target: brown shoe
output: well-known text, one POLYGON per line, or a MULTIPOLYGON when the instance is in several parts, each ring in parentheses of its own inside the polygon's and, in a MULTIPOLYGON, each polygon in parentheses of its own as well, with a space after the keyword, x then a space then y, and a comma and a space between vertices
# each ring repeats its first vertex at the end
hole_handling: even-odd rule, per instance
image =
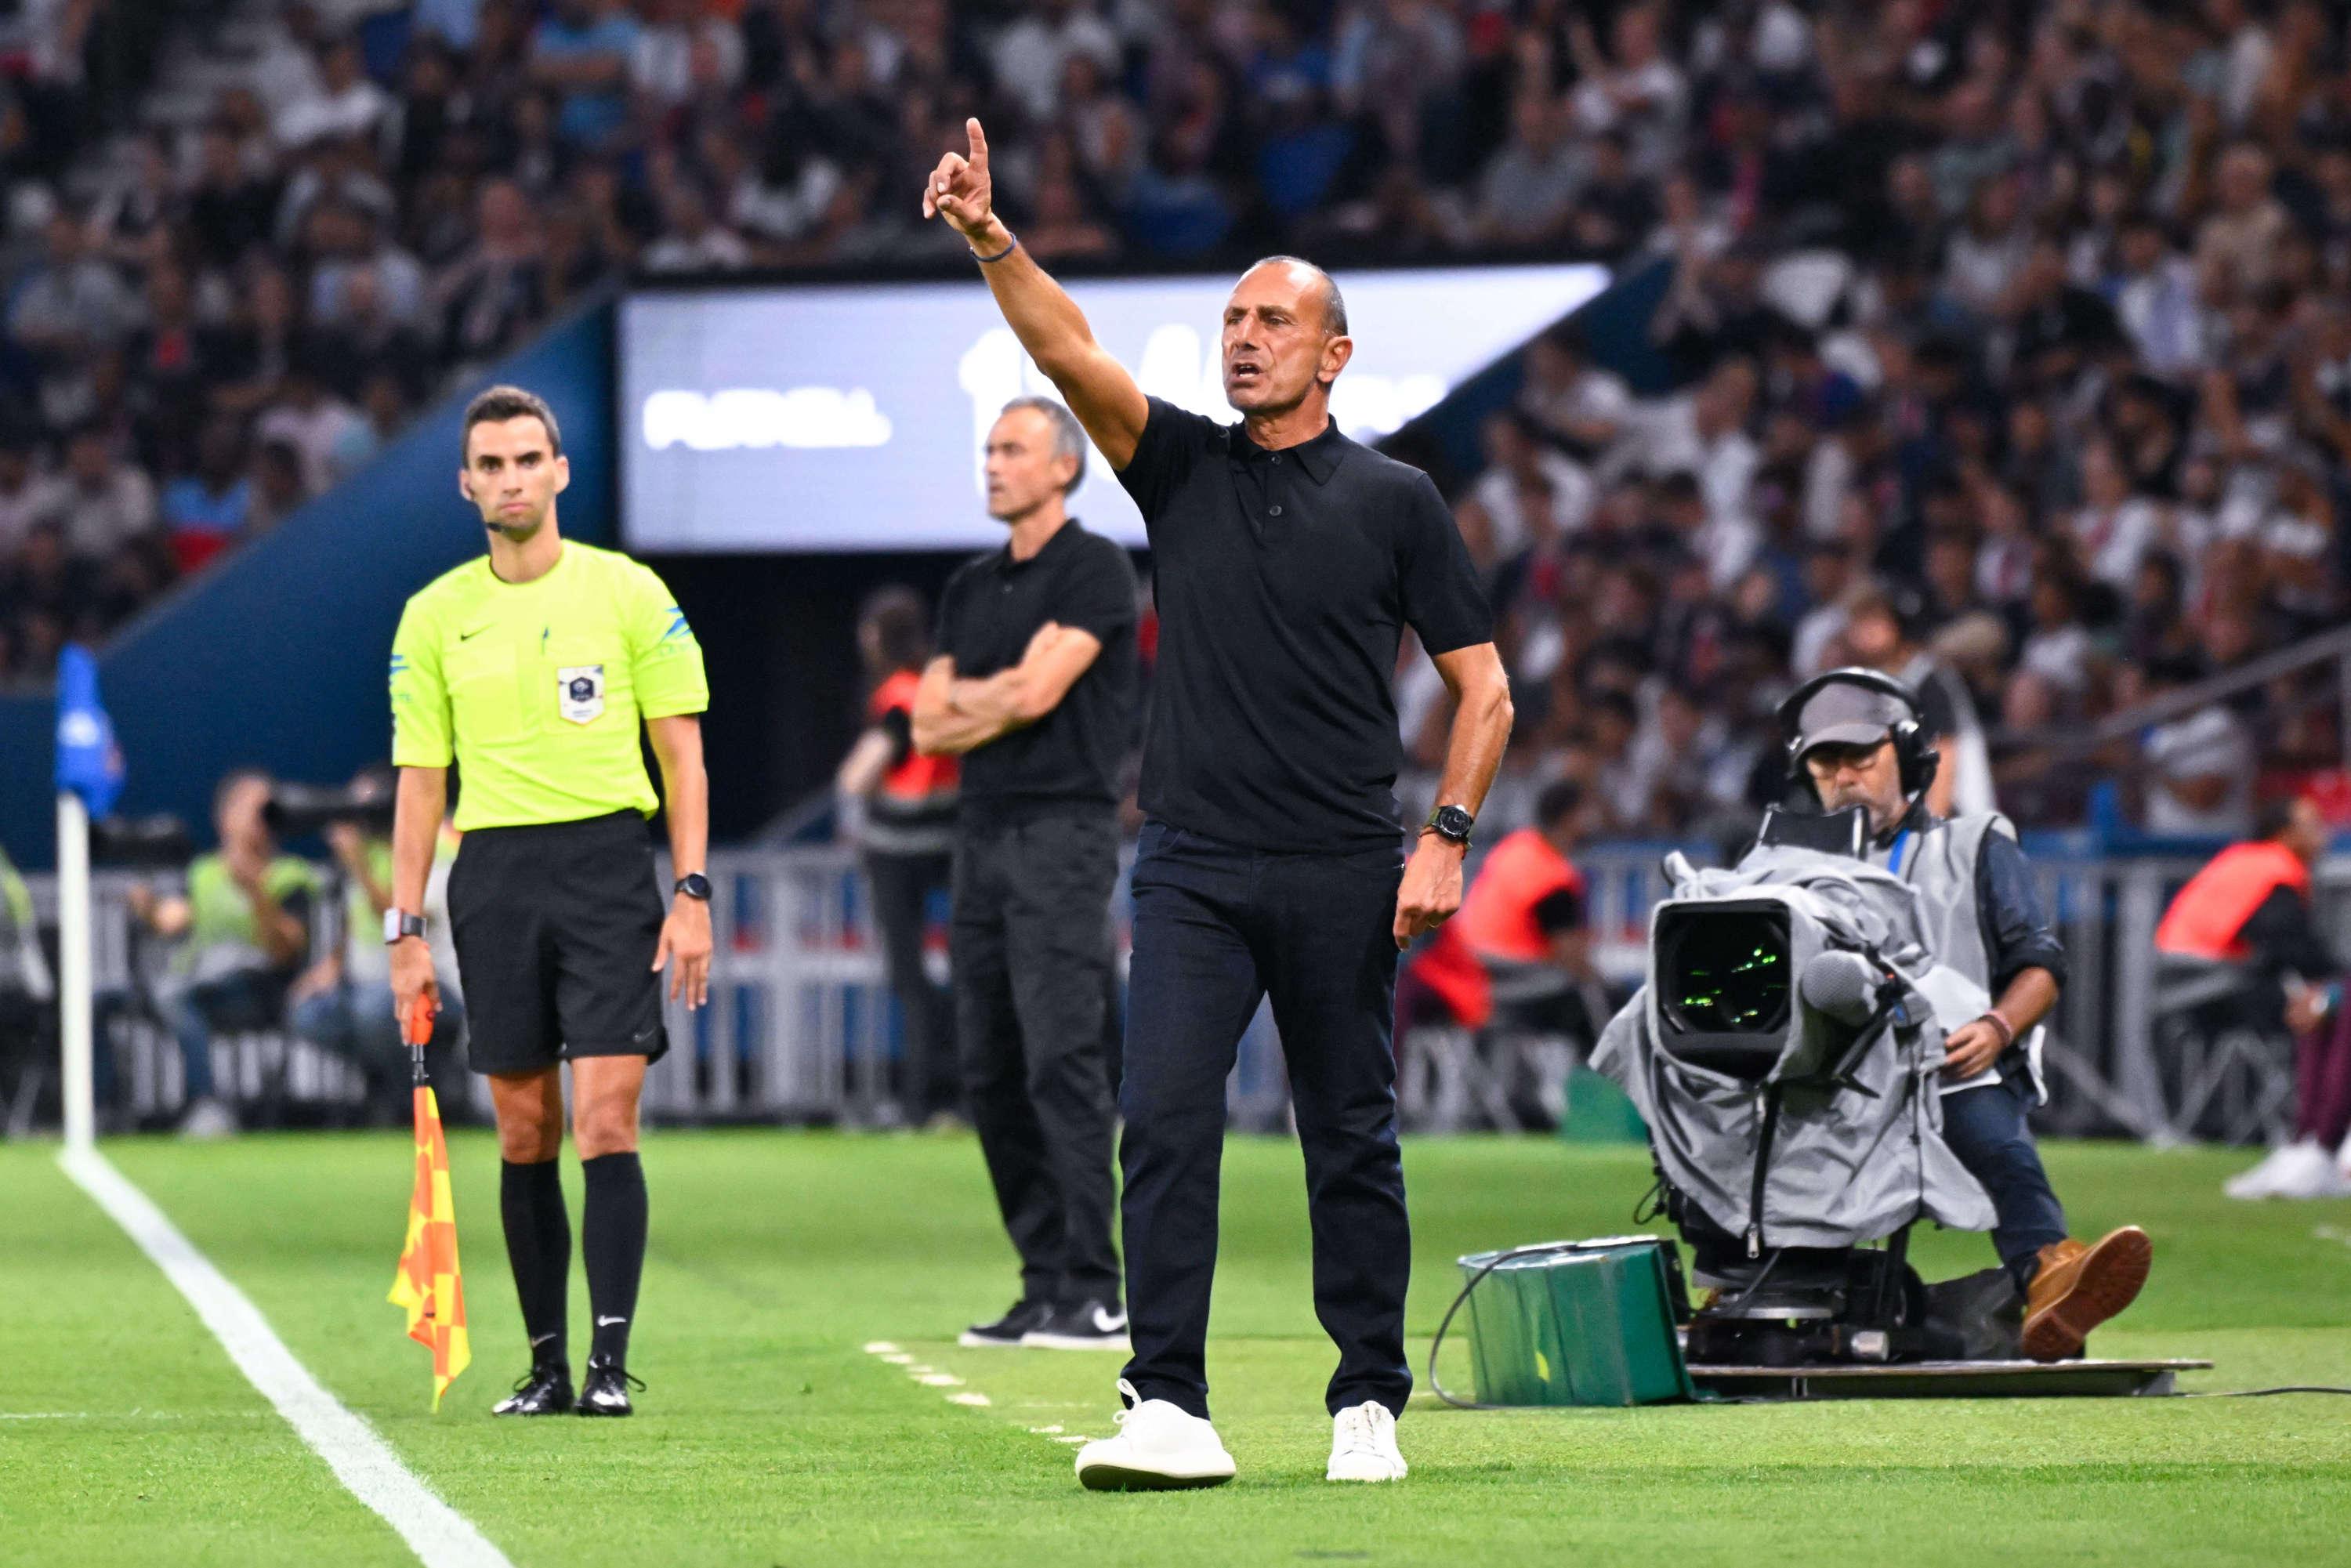
POLYGON ((2035 1361, 2046 1363, 2080 1356, 2089 1332, 2128 1308, 2145 1283, 2151 1265, 2152 1243, 2147 1233, 2136 1226, 2114 1230, 2091 1246, 2071 1239, 2043 1248, 2029 1290, 2022 1343, 2022 1354, 2035 1361))

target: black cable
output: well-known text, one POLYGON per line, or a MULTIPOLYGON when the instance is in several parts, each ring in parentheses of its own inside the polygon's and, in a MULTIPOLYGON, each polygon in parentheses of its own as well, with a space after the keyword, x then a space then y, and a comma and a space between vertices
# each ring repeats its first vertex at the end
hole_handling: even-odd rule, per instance
POLYGON ((1494 1411, 1523 1407, 1464 1400, 1445 1388, 1437 1374, 1437 1355, 1453 1319, 1479 1283, 1502 1264, 1524 1257, 1562 1253, 1581 1249, 1583 1242, 1559 1242, 1510 1249, 1496 1255, 1469 1278, 1442 1317, 1430 1349, 1427 1365, 1427 1380, 1430 1390, 1448 1405, 1459 1409, 1494 1411))
POLYGON ((2286 1385, 2268 1388, 2225 1391, 2189 1391, 2175 1394, 2174 1397, 2188 1398, 2264 1397, 2284 1395, 2321 1395, 2351 1396, 2351 1387, 2329 1385, 2286 1385))

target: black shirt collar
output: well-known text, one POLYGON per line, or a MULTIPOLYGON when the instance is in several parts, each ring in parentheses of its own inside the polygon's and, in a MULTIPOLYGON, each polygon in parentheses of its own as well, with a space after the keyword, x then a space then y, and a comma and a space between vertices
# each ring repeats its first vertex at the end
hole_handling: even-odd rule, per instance
MULTIPOLYGON (((1328 482, 1351 443, 1341 433, 1335 420, 1331 420, 1321 433, 1303 444, 1280 449, 1279 455, 1296 462, 1308 477, 1319 486, 1328 482)), ((1228 428, 1228 451, 1234 462, 1264 461, 1276 454, 1257 444, 1247 434, 1245 423, 1237 423, 1228 428)))
POLYGON ((1000 573, 1009 574, 1025 570, 1045 560, 1064 547, 1064 541, 1072 538, 1081 532, 1079 519, 1072 515, 1047 540, 1035 555, 1025 560, 1017 559, 1012 556, 1009 539, 995 555, 994 569, 1000 573))

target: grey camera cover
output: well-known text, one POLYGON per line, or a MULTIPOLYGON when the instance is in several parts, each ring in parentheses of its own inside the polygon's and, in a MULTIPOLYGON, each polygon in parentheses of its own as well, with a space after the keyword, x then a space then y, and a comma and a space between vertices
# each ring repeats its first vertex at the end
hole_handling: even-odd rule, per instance
POLYGON ((1733 869, 1692 870, 1677 857, 1667 864, 1675 890, 1652 914, 1650 980, 1608 1023, 1591 1064, 1624 1088, 1646 1120, 1665 1178, 1729 1235, 1746 1233, 1767 1091, 1776 1086, 1782 1101, 1762 1205, 1763 1246, 1837 1247, 1869 1243, 1921 1217, 1958 1229, 1989 1229, 1995 1220, 1990 1197, 1944 1142, 1938 1083, 1946 1023, 1977 1016, 1988 1001, 1978 985, 1935 962, 1926 945, 1916 891, 1887 873, 1845 857, 1784 846, 1754 849, 1733 869), (1758 1085, 1677 1057, 1663 1047, 1655 975, 1656 919, 1670 909, 1729 900, 1771 900, 1789 913, 1792 976, 1820 951, 1871 947, 1899 975, 1904 989, 1893 1025, 1834 1084, 1823 1080, 1843 1037, 1794 999, 1774 1066, 1758 1085))

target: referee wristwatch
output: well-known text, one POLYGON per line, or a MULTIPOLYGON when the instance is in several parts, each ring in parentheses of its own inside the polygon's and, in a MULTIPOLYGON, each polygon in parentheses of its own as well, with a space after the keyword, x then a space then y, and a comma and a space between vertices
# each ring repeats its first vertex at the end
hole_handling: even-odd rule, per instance
POLYGON ((1466 849, 1470 842, 1476 817, 1466 809, 1457 805, 1444 805, 1435 809, 1424 825, 1424 832, 1433 832, 1448 841, 1466 849))
POLYGON ((396 908, 387 908, 383 915, 383 940, 388 946, 405 937, 425 938, 427 933, 427 923, 424 916, 402 911, 396 908))
POLYGON ((675 881, 673 894, 681 894, 705 903, 709 902, 712 896, 712 885, 707 877, 700 873, 690 873, 675 881))

